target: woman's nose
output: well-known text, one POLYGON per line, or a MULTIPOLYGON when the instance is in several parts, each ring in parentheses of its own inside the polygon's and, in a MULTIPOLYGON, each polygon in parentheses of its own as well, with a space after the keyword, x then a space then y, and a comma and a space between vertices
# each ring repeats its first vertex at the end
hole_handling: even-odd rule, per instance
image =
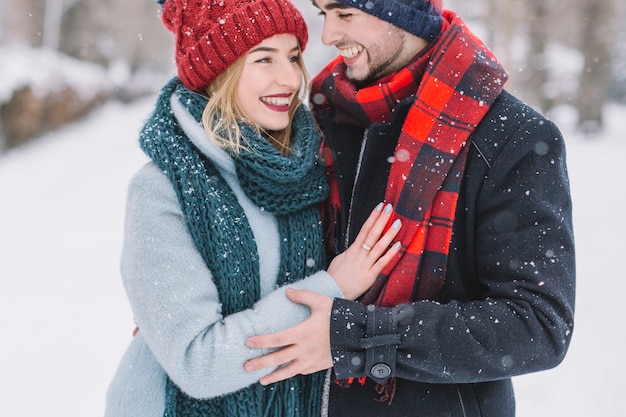
POLYGON ((302 81, 302 75, 299 65, 292 62, 282 64, 276 75, 279 83, 290 87, 296 90, 300 88, 302 81))

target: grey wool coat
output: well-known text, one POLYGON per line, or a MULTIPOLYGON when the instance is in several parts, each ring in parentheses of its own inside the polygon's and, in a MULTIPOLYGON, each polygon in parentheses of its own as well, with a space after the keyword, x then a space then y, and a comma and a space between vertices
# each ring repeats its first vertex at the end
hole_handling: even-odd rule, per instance
MULTIPOLYGON (((164 412, 166 373, 186 393, 197 398, 210 398, 236 391, 258 381, 268 370, 249 373, 242 368, 245 361, 269 351, 248 349, 244 342, 250 336, 275 332, 288 328, 306 319, 309 314, 308 308, 291 302, 284 294, 285 287, 277 289, 275 282, 279 267, 280 245, 276 218, 254 205, 245 195, 238 182, 234 164, 226 152, 210 142, 203 129, 176 99, 171 99, 174 114, 191 142, 213 162, 236 195, 247 217, 255 238, 259 255, 262 297, 253 308, 225 317, 221 314, 220 302, 211 274, 197 250, 189 233, 177 198, 169 179, 153 163, 149 163, 134 176, 129 187, 123 252, 121 264, 122 278, 139 331, 130 344, 108 389, 105 416, 110 417, 162 417, 164 412)), ((295 288, 313 290, 335 298, 342 295, 332 278, 323 270, 289 286, 295 288)))

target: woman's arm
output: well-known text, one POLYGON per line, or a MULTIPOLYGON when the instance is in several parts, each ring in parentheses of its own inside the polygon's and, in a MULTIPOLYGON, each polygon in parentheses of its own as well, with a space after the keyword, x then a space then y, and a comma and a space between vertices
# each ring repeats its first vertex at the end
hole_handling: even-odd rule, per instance
MULTIPOLYGON (((174 191, 165 175, 150 163, 133 178, 129 189, 124 246, 122 258, 122 276, 136 321, 144 338, 157 360, 176 384, 189 395, 200 398, 209 398, 238 390, 256 382, 261 375, 244 372, 243 363, 263 352, 245 347, 245 339, 253 335, 275 332, 295 325, 308 317, 309 309, 293 303, 285 297, 284 288, 277 289, 261 299, 253 308, 226 317, 222 316, 217 290, 212 280, 212 276, 190 237, 174 191)), ((327 273, 320 272, 289 286, 296 288, 312 289, 332 297, 341 296, 340 290, 327 273)))

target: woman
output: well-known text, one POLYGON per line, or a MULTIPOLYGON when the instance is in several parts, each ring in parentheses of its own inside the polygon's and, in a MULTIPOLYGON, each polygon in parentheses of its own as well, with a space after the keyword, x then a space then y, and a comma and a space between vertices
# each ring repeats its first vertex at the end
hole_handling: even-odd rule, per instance
POLYGON ((139 330, 124 357, 107 395, 107 416, 319 416, 323 374, 303 375, 266 387, 257 383, 262 373, 244 371, 245 362, 266 352, 245 347, 247 337, 288 328, 308 318, 309 310, 289 301, 285 294, 286 287, 311 289, 331 297, 356 298, 369 287, 385 264, 398 252, 399 244, 390 245, 400 225, 398 220, 383 234, 393 210, 378 206, 350 251, 333 261, 326 272, 321 270, 326 265, 320 223, 320 202, 327 197, 325 171, 317 156, 320 142, 317 126, 301 102, 308 79, 300 53, 308 38, 304 19, 288 0, 165 0, 161 18, 176 37, 177 76, 162 89, 155 110, 140 134, 140 145, 152 160, 133 177, 129 189, 122 275, 139 330))

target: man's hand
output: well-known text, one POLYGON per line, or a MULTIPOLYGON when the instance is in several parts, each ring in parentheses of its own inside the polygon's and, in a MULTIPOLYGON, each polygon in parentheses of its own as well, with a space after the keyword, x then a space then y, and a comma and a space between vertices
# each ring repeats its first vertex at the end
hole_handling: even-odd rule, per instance
POLYGON ((305 290, 296 290, 288 288, 285 293, 291 301, 308 306, 311 311, 310 317, 305 321, 293 327, 277 333, 250 337, 246 343, 249 348, 280 348, 277 351, 248 361, 244 366, 245 370, 249 372, 265 368, 281 366, 277 369, 259 380, 262 385, 267 385, 284 380, 299 374, 306 375, 332 367, 332 359, 330 351, 330 317, 333 301, 330 297, 317 293, 305 290))

